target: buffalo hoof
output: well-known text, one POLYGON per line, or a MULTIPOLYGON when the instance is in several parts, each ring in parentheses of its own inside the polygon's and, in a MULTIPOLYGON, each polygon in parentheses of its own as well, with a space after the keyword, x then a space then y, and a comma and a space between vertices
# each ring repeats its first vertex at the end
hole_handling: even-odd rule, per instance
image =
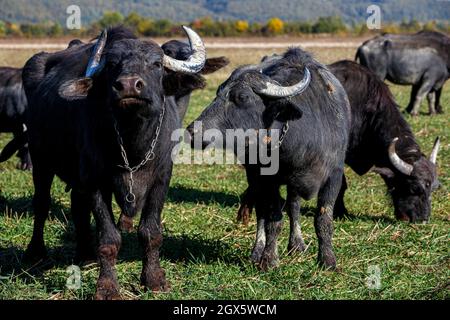
POLYGON ((263 253, 263 255, 260 262, 258 266, 261 271, 268 271, 277 267, 278 267, 279 264, 278 257, 275 256, 271 254, 263 253))
POLYGON ((237 215, 237 219, 236 219, 238 223, 241 223, 246 226, 248 225, 252 211, 252 207, 246 204, 242 204, 239 209, 237 215))
POLYGON ((36 244, 32 242, 28 245, 23 257, 23 262, 29 264, 34 264, 44 260, 47 258, 47 252, 46 248, 44 244, 36 244))
POLYGON ((147 288, 149 290, 150 290, 155 293, 162 292, 169 292, 171 287, 170 288, 170 284, 166 281, 164 269, 160 268, 159 268, 149 273, 143 272, 141 276, 141 284, 147 288))
POLYGON ((119 293, 117 282, 113 280, 108 278, 100 278, 97 283, 97 288, 95 296, 95 300, 120 300, 122 299, 119 293))
POLYGON ((306 246, 302 238, 296 238, 296 239, 290 240, 288 244, 288 254, 291 255, 295 254, 296 253, 302 253, 306 250, 306 246))
POLYGON ((444 108, 440 105, 436 107, 436 113, 439 114, 443 114, 444 113, 443 109, 444 108))
POLYGON ((135 230, 133 224, 133 218, 127 216, 123 214, 122 213, 119 219, 118 226, 118 227, 120 231, 130 233, 134 231, 135 230))
POLYGON ((336 267, 336 259, 334 253, 331 251, 327 251, 329 252, 319 252, 318 261, 319 265, 323 268, 327 270, 331 270, 332 271, 337 270, 336 267))

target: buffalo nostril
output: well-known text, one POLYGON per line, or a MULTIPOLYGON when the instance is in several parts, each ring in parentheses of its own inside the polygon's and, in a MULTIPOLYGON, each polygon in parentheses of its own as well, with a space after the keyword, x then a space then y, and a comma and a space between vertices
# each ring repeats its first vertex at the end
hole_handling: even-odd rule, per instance
POLYGON ((140 93, 144 87, 144 83, 141 79, 137 79, 135 83, 135 89, 140 93))

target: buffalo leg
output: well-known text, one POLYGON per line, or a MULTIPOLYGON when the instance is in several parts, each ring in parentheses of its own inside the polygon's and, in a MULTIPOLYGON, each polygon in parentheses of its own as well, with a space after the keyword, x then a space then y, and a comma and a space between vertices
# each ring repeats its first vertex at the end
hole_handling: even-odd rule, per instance
POLYGON ((343 170, 337 168, 330 176, 322 188, 320 189, 318 199, 318 206, 316 214, 314 218, 314 223, 315 229, 318 239, 319 248, 318 253, 318 261, 320 265, 326 268, 335 269, 336 265, 336 259, 334 254, 332 245, 333 227, 333 211, 335 202, 340 190, 343 174, 343 170))
POLYGON ((287 207, 287 212, 289 217, 290 223, 290 233, 288 247, 288 251, 290 254, 296 252, 303 252, 306 247, 302 235, 300 223, 299 218, 300 220, 300 196, 296 195, 291 191, 289 186, 287 190, 288 194, 286 203, 287 207))
POLYGON ((76 237, 77 244, 75 260, 78 263, 88 262, 97 259, 94 251, 90 226, 90 221, 91 207, 89 199, 87 195, 77 191, 73 189, 71 193, 71 209, 72 217, 74 222, 76 237))
POLYGON ((251 187, 249 186, 241 196, 241 200, 240 207, 237 214, 237 219, 236 217, 237 222, 241 222, 245 225, 248 225, 254 206, 254 200, 255 196, 251 187))
POLYGON ((410 101, 406 109, 406 112, 411 113, 413 109, 414 105, 414 102, 416 98, 418 90, 420 86, 418 85, 413 85, 412 88, 410 96, 410 101))
POLYGON ((425 75, 419 89, 417 91, 416 97, 415 97, 413 105, 411 112, 411 115, 415 116, 418 115, 421 103, 423 99, 430 91, 434 83, 427 77, 425 75))
POLYGON ((431 115, 435 115, 436 113, 435 102, 436 104, 436 93, 434 92, 429 92, 427 95, 428 104, 429 110, 429 114, 431 115))
POLYGON ((245 167, 246 171, 246 176, 248 184, 248 187, 241 197, 241 202, 240 207, 237 214, 237 222, 241 222, 245 225, 248 225, 249 220, 255 204, 256 192, 255 182, 259 174, 258 170, 260 169, 249 165, 245 167))
POLYGON ((143 263, 143 267, 141 275, 141 284, 147 288, 155 292, 165 292, 170 290, 170 286, 166 279, 164 270, 160 265, 160 250, 163 240, 161 218, 161 214, 164 204, 165 199, 169 186, 171 174, 171 169, 170 172, 162 174, 159 177, 154 183, 154 187, 149 192, 149 197, 143 209, 138 231, 138 236, 144 250, 143 263))
POLYGON ((45 222, 48 217, 51 198, 50 191, 54 175, 46 170, 35 170, 33 173, 33 181, 35 189, 33 200, 34 222, 33 235, 25 253, 25 260, 31 262, 38 261, 44 258, 47 254, 44 241, 44 230, 45 222))
POLYGON ((342 178, 342 183, 334 208, 333 218, 338 219, 342 219, 348 216, 348 211, 345 206, 344 200, 344 196, 346 191, 348 187, 345 175, 343 175, 342 178))
POLYGON ((261 260, 262 254, 264 250, 266 244, 266 240, 265 223, 264 215, 257 211, 256 213, 257 221, 257 228, 256 239, 252 250, 251 257, 251 261, 256 264, 260 262, 261 260))
POLYGON ((438 114, 442 114, 443 113, 443 109, 441 104, 440 103, 440 99, 442 91, 442 87, 437 90, 436 91, 435 107, 436 111, 438 114))
POLYGON ((278 259, 277 240, 282 228, 282 218, 281 197, 278 188, 269 193, 262 195, 261 199, 267 199, 270 201, 258 201, 257 204, 256 210, 262 212, 265 220, 264 222, 265 226, 266 242, 261 258, 259 266, 261 270, 266 271, 277 266, 278 266, 278 259))
POLYGON ((121 243, 121 238, 119 233, 115 226, 113 216, 108 207, 101 192, 97 191, 92 196, 92 205, 97 228, 98 240, 98 249, 97 254, 100 267, 100 272, 97 284, 97 289, 95 297, 98 300, 109 300, 120 299, 115 266, 117 257, 121 243))

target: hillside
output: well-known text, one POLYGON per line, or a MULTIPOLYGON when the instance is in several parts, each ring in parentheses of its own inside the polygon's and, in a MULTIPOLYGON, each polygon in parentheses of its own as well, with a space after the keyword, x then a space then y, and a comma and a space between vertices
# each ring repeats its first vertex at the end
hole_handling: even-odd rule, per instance
POLYGON ((82 23, 87 24, 100 17, 106 11, 118 11, 126 15, 134 10, 144 16, 159 19, 164 18, 180 22, 189 22, 199 17, 208 16, 217 19, 243 19, 262 22, 275 15, 285 20, 314 20, 320 16, 340 15, 348 23, 365 20, 367 16, 366 11, 367 6, 374 3, 381 5, 383 21, 400 21, 414 18, 420 21, 435 20, 450 20, 450 1, 446 0, 336 0, 244 0, 129 0, 125 1, 115 0, 74 0, 0 0, 0 20, 22 23, 31 22, 58 21, 63 23, 67 17, 66 12, 67 6, 75 3, 80 6, 82 14, 82 23))

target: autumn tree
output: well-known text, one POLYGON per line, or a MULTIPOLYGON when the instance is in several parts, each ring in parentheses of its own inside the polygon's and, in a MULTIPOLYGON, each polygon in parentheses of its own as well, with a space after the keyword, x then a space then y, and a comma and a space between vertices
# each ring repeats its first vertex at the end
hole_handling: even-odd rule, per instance
POLYGON ((248 31, 249 27, 249 23, 247 21, 243 20, 237 20, 234 25, 237 32, 240 33, 246 33, 248 31))
POLYGON ((279 18, 275 17, 268 20, 266 27, 267 27, 267 31, 271 34, 279 34, 283 32, 284 26, 284 22, 279 18))

